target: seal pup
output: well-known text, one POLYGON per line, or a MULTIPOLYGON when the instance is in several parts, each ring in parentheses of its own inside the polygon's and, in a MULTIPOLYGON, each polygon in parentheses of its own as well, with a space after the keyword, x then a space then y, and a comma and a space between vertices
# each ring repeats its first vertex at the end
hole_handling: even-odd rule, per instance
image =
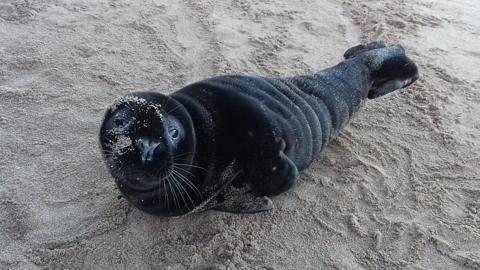
POLYGON ((416 64, 407 57, 402 46, 387 46, 381 41, 349 48, 344 55, 344 60, 337 65, 314 74, 287 78, 269 78, 249 76, 220 76, 193 83, 169 95, 153 92, 135 92, 120 98, 107 110, 99 132, 100 145, 105 161, 120 191, 126 199, 136 207, 151 214, 166 216, 175 216, 210 209, 239 213, 252 213, 271 210, 273 206, 270 197, 286 191, 295 185, 299 175, 341 130, 367 99, 377 98, 410 85, 419 77, 416 64))

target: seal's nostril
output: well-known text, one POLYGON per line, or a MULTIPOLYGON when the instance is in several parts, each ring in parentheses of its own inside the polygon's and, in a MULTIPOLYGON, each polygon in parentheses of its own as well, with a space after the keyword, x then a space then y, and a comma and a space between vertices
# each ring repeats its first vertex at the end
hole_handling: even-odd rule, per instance
POLYGON ((152 162, 154 158, 154 154, 156 147, 157 146, 153 146, 146 149, 142 152, 142 156, 141 161, 142 161, 142 165, 148 165, 152 162))
POLYGON ((148 151, 143 151, 142 154, 141 159, 142 165, 145 165, 143 166, 147 165, 148 160, 149 162, 148 157, 148 151))
POLYGON ((150 162, 153 160, 154 150, 156 149, 152 148, 154 149, 149 149, 149 151, 147 155, 147 161, 150 162))
POLYGON ((143 139, 139 139, 135 141, 135 146, 139 149, 137 150, 143 151, 145 143, 143 139))
POLYGON ((160 143, 149 139, 143 138, 141 138, 137 140, 136 145, 138 149, 141 153, 141 162, 143 166, 146 166, 153 161, 154 157, 155 150, 159 147, 160 143))

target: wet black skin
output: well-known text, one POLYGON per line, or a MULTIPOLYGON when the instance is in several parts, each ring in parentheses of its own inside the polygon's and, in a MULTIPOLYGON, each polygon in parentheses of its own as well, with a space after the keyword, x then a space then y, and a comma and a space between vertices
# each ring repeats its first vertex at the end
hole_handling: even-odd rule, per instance
MULTIPOLYGON (((154 92, 143 92, 130 94, 148 103, 125 102, 107 111, 100 133, 100 142, 108 166, 122 194, 135 206, 152 214, 168 216, 186 214, 209 198, 213 198, 210 209, 238 196, 232 193, 218 192, 224 181, 227 168, 235 170, 235 180, 228 185, 246 190, 252 198, 277 195, 290 189, 296 182, 301 171, 305 169, 348 122, 364 100, 379 97, 410 85, 419 77, 416 65, 406 57, 403 48, 396 46, 386 47, 381 41, 351 48, 344 54, 345 60, 337 65, 314 74, 281 79, 245 76, 222 76, 201 81, 187 86, 169 96, 154 92), (112 152, 111 141, 117 141, 120 136, 127 136, 132 143, 129 151, 120 155, 112 152), (171 173, 174 164, 182 164, 176 166, 176 185, 166 185, 165 176, 171 173), (160 110, 152 110, 144 104, 162 105, 160 110), (113 127, 117 124, 129 126, 119 131, 113 127)), ((256 212, 271 209, 239 203, 232 206, 215 208, 233 212, 256 212)))

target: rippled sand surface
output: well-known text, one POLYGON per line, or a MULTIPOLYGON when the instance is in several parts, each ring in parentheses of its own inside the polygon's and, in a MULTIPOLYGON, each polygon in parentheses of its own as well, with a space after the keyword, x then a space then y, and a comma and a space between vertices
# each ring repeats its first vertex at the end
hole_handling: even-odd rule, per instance
POLYGON ((0 4, 0 269, 480 269, 480 19, 480 2, 473 0, 392 0, 388 1, 280 0, 171 1, 167 0, 138 1, 134 0, 2 0, 0 4), (347 48, 373 39, 402 44, 421 69, 421 79, 406 91, 369 102, 356 118, 302 176, 296 189, 274 199, 274 212, 254 215, 235 215, 211 211, 186 217, 165 219, 149 216, 130 207, 119 195, 101 160, 97 143, 97 132, 104 110, 115 98, 132 91, 153 90, 170 93, 189 83, 210 76, 235 73, 286 76, 313 72, 338 63, 347 48))

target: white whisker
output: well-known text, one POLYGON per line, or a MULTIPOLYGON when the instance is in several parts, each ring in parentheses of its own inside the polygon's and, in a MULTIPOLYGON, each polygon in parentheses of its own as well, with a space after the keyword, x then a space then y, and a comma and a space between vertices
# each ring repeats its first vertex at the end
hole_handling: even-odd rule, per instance
MULTIPOLYGON (((177 182, 179 186, 187 196, 189 199, 192 205, 193 208, 195 205, 194 201, 193 200, 187 191, 183 186, 181 181, 179 181, 177 182)), ((171 171, 174 173, 178 173, 179 172, 171 171)), ((186 202, 185 201, 185 205, 188 206, 186 202)))
POLYGON ((187 173, 193 177, 196 178, 196 176, 191 172, 187 170, 177 166, 176 167, 174 163, 173 168, 178 169, 185 173, 187 173))
POLYGON ((178 157, 184 156, 189 154, 193 154, 196 152, 187 152, 183 153, 176 155, 173 157, 174 159, 178 157))
POLYGON ((175 205, 178 211, 179 207, 180 209, 180 205, 176 192, 177 194, 177 190, 173 182, 170 181, 173 179, 173 174, 169 179, 169 184, 171 184, 172 188, 173 190, 174 188, 173 196, 175 205))
POLYGON ((181 174, 181 173, 174 170, 172 171, 182 179, 189 187, 199 198, 202 198, 201 192, 199 190, 191 180, 190 180, 185 176, 181 174))
MULTIPOLYGON (((163 192, 165 192, 165 201, 167 205, 167 210, 169 211, 170 208, 169 205, 168 192, 166 188, 166 178, 162 178, 163 185, 164 189, 163 187, 163 192)), ((169 174, 167 177, 168 177, 171 175, 169 174)))
POLYGON ((182 189, 184 188, 180 186, 182 185, 178 185, 180 184, 175 177, 175 174, 173 174, 174 176, 172 177, 173 183, 176 188, 176 191, 178 187, 178 192, 181 198, 184 203, 185 206, 187 206, 187 204, 184 197, 183 192, 179 189, 183 188, 182 189))
POLYGON ((165 113, 168 114, 173 111, 180 107, 181 105, 182 104, 178 104, 177 106, 170 110, 165 113))
POLYGON ((199 190, 192 181, 185 176, 183 175, 179 172, 174 170, 173 172, 181 178, 199 197, 202 197, 200 192, 199 190))
POLYGON ((182 163, 174 163, 177 165, 190 167, 197 168, 204 170, 206 172, 208 171, 204 168, 200 166, 190 164, 182 163))

